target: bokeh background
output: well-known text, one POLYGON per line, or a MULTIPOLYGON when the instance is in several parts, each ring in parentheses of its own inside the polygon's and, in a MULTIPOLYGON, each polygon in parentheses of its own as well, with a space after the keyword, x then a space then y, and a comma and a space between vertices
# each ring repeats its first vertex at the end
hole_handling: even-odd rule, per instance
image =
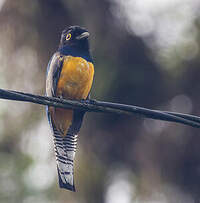
MULTIPOLYGON (((95 78, 92 90, 92 98, 102 100, 137 105, 155 109, 175 111, 200 115, 200 49, 200 0, 89 0, 0 0, 0 88, 15 90, 44 95, 45 91, 45 77, 48 60, 57 49, 61 32, 68 25, 80 25, 86 27, 90 32, 91 49, 95 65, 95 78)), ((172 123, 152 120, 137 116, 131 117, 115 115, 92 113, 87 113, 80 133, 75 165, 75 182, 77 190, 76 194, 58 188, 56 165, 53 149, 53 142, 48 124, 46 119, 44 106, 19 102, 0 100, 0 203, 66 203, 130 203, 135 202, 188 203, 200 200, 200 131, 194 128, 172 123)))

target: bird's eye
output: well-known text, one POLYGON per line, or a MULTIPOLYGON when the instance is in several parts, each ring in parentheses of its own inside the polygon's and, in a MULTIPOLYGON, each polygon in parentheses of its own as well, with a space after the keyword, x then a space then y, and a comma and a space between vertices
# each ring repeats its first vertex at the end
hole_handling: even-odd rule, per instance
POLYGON ((66 35, 66 40, 70 40, 71 38, 71 34, 70 33, 66 35))

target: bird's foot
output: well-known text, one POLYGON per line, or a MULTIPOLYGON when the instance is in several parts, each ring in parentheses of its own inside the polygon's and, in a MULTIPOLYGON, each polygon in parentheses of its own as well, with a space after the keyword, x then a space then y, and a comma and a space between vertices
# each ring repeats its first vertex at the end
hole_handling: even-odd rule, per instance
POLYGON ((63 95, 61 94, 62 95, 57 95, 57 98, 62 99, 63 99, 63 95))
POLYGON ((81 102, 88 104, 93 104, 93 105, 97 103, 96 101, 98 100, 88 99, 81 99, 81 102))

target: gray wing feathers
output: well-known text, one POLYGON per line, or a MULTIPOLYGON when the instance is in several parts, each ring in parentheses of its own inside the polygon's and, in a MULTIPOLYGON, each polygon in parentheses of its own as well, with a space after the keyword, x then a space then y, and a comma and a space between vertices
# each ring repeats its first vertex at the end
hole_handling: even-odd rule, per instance
POLYGON ((61 70, 62 70, 63 60, 63 56, 58 53, 55 53, 52 57, 50 64, 48 65, 48 69, 46 81, 46 92, 47 96, 56 96, 56 91, 58 79, 59 79, 61 70))

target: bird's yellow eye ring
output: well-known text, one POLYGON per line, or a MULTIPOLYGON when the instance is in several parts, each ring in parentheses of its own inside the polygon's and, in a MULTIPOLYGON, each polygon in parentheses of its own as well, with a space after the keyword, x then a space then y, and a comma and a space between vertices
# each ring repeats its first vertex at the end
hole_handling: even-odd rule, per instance
POLYGON ((70 33, 66 35, 66 40, 70 40, 71 38, 71 34, 70 33))

